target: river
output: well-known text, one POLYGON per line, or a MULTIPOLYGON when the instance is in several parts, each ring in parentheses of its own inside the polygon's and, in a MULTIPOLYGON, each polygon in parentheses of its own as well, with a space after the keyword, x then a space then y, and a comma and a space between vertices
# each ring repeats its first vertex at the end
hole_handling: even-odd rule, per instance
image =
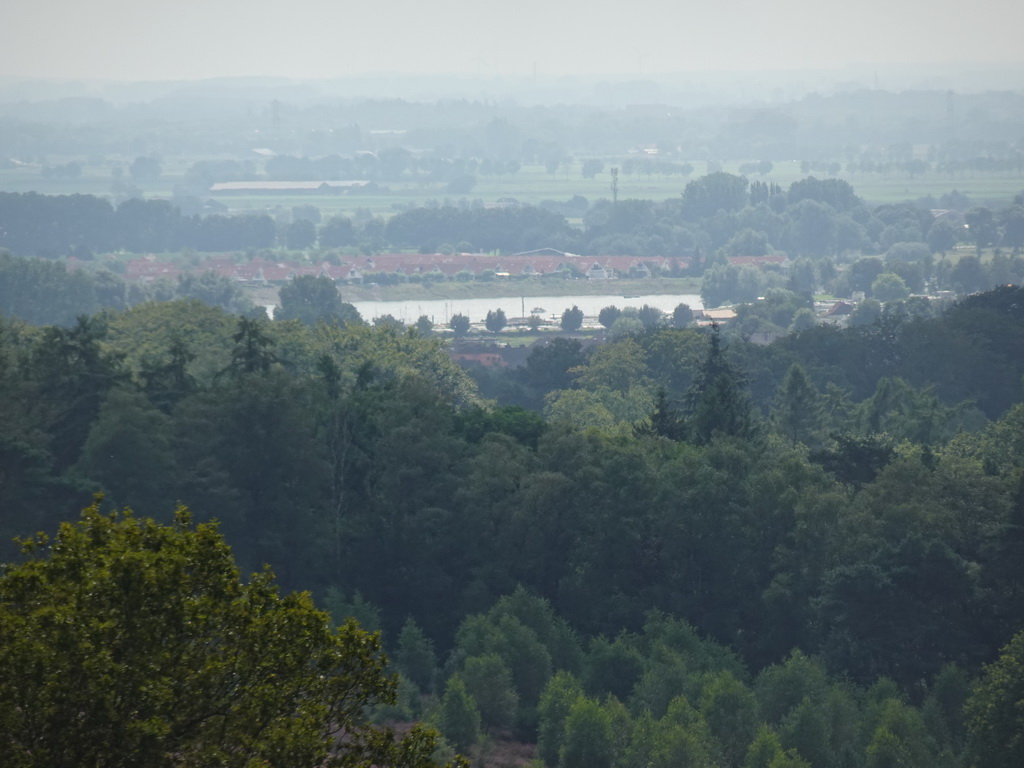
POLYGON ((613 305, 619 308, 653 306, 670 315, 678 304, 684 303, 695 309, 702 308, 700 296, 691 294, 676 295, 641 295, 625 297, 621 295, 535 296, 490 298, 389 301, 357 301, 352 303, 366 322, 384 315, 390 315, 406 324, 412 324, 424 314, 434 323, 445 325, 454 314, 464 314, 474 323, 483 322, 488 312, 501 309, 509 319, 537 314, 546 320, 559 320, 564 310, 576 305, 589 318, 595 318, 603 307, 613 305))

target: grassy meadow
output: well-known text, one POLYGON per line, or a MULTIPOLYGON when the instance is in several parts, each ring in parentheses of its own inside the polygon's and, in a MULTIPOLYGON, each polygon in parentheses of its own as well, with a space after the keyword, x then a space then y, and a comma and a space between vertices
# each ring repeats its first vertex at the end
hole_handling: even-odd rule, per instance
MULTIPOLYGON (((544 200, 565 201, 578 194, 592 201, 611 197, 611 176, 608 169, 618 162, 606 159, 606 170, 592 179, 582 179, 579 160, 551 175, 542 165, 524 165, 517 173, 490 177, 478 176, 475 188, 465 196, 447 193, 443 185, 408 182, 385 184, 376 192, 332 195, 273 194, 221 195, 215 197, 235 213, 289 211, 293 206, 309 204, 319 207, 324 218, 339 214, 351 216, 360 209, 384 218, 408 207, 478 199, 487 203, 510 197, 524 203, 537 204, 544 200)), ((838 177, 849 181, 859 195, 871 204, 893 203, 957 190, 980 203, 1005 204, 1024 189, 1024 176, 995 174, 957 177, 928 173, 915 177, 841 173, 838 177)), ((48 157, 51 166, 77 160, 83 167, 79 178, 44 178, 38 165, 0 170, 0 191, 52 194, 85 194, 114 197, 110 162, 94 163, 75 157, 48 157)), ((689 180, 707 173, 707 163, 694 161, 695 172, 689 177, 619 173, 619 198, 665 200, 679 195, 689 180)), ((165 161, 163 174, 156 180, 135 182, 125 173, 122 182, 138 185, 147 198, 170 198, 176 187, 183 185, 185 170, 199 157, 165 161)), ((750 176, 751 180, 773 181, 784 187, 803 177, 799 161, 776 161, 773 170, 765 176, 750 176)), ((739 162, 723 165, 724 170, 738 174, 739 162)), ((126 168, 130 159, 119 163, 126 168)))

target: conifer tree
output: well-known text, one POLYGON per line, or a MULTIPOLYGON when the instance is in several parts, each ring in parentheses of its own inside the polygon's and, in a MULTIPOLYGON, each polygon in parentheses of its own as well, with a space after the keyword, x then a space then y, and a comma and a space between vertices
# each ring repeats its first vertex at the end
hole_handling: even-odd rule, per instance
POLYGON ((714 324, 707 356, 685 398, 689 438, 698 445, 708 444, 716 433, 740 437, 749 437, 754 434, 755 428, 750 399, 744 390, 745 380, 739 371, 726 360, 721 344, 719 325, 714 324))
POLYGON ((810 443, 820 426, 822 414, 821 396, 807 377, 800 364, 794 363, 776 392, 773 419, 779 432, 795 446, 799 443, 810 443))

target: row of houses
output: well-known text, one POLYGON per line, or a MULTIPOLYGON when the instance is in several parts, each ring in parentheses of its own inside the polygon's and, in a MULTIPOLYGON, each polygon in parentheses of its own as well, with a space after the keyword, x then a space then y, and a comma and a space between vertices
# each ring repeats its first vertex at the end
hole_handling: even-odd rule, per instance
MULTIPOLYGON (((630 256, 583 256, 546 249, 535 251, 507 256, 478 253, 432 254, 390 253, 351 257, 340 263, 323 262, 318 264, 260 259, 238 262, 229 257, 211 257, 190 270, 184 270, 150 256, 126 262, 125 279, 135 282, 153 282, 157 280, 174 280, 185 271, 196 273, 212 272, 244 284, 263 285, 283 284, 296 277, 305 275, 324 276, 340 283, 358 283, 384 274, 408 279, 414 275, 441 280, 500 280, 530 278, 581 278, 593 280, 607 280, 619 278, 648 278, 678 274, 690 266, 686 259, 653 258, 647 259, 630 256)), ((736 265, 785 266, 785 256, 730 257, 736 265)))

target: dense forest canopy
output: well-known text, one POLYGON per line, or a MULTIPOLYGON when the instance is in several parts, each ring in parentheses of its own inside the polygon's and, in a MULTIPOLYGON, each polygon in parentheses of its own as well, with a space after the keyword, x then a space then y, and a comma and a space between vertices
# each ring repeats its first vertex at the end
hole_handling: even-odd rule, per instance
POLYGON ((741 765, 751 753, 789 756, 794 765, 876 765, 886 755, 911 751, 916 764, 968 765, 986 729, 1001 727, 980 698, 963 714, 972 680, 1021 627, 1021 377, 1024 371, 1022 291, 1011 287, 966 298, 935 318, 890 313, 871 326, 807 329, 764 347, 714 329, 651 327, 588 351, 566 338, 536 350, 525 366, 482 378, 488 402, 435 338, 389 326, 259 319, 180 299, 82 317, 68 327, 33 327, 8 318, 0 328, 3 539, 49 529, 74 516, 90 493, 167 521, 172 498, 187 502, 199 520, 217 519, 245 572, 270 562, 284 587, 309 589, 339 618, 357 615, 372 629, 381 628, 408 685, 393 716, 432 717, 452 744, 468 750, 480 730, 534 740, 548 765, 672 763, 677 749, 701 756, 696 764, 741 765))

